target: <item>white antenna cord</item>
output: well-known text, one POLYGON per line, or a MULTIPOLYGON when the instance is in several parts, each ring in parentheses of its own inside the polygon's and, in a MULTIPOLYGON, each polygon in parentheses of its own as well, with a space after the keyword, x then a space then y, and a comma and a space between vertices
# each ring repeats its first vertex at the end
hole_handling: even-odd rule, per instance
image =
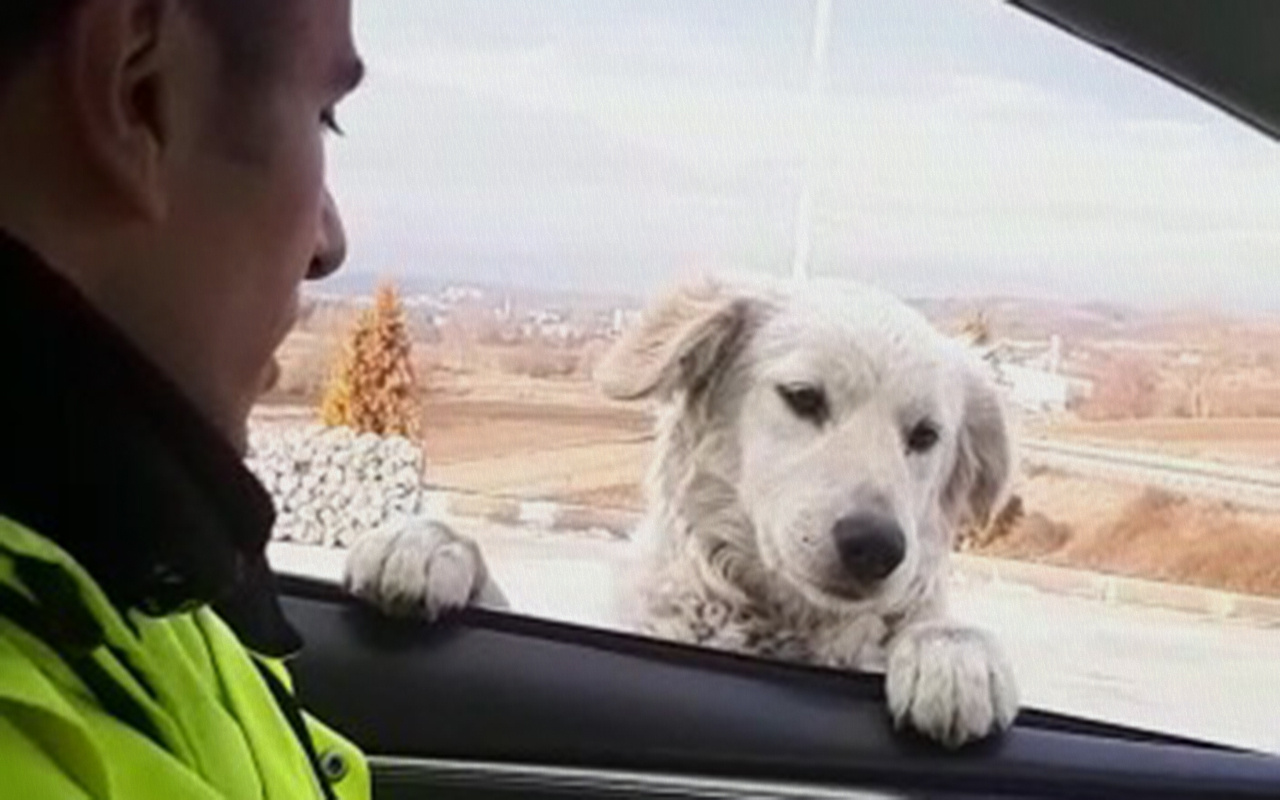
POLYGON ((813 30, 808 91, 805 116, 804 173, 796 210, 792 279, 798 283, 806 282, 809 277, 812 248, 813 200, 812 188, 817 172, 817 153, 820 136, 819 125, 831 32, 832 0, 814 0, 813 30))

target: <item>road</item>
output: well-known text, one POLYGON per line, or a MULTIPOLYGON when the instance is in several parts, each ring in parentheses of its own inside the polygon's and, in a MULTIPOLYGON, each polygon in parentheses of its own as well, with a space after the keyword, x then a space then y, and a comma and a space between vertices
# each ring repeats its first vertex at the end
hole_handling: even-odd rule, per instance
POLYGON ((1206 461, 1172 457, 1135 451, 1030 438, 1019 443, 1023 463, 1054 468, 1088 477, 1152 486, 1188 495, 1209 497, 1264 511, 1280 511, 1280 471, 1242 467, 1206 461))
MULTIPOLYGON (((1027 588, 984 584, 956 585, 952 598, 956 616, 997 631, 1014 663, 1026 705, 1280 753, 1280 726, 1274 722, 1280 710, 1280 630, 1219 622, 1171 612, 1110 605, 1094 601, 1044 594, 1027 588)), ((582 624, 615 627, 614 596, 621 545, 610 541, 486 528, 467 531, 480 540, 497 578, 518 611, 582 624)), ((278 569, 333 578, 341 573, 342 553, 276 544, 270 555, 278 569)))

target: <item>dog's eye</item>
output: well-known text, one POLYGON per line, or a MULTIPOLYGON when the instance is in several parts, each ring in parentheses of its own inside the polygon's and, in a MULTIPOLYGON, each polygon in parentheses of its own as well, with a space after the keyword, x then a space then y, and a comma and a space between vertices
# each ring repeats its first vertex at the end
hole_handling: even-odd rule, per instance
POLYGON ((821 388, 812 386, 781 386, 777 388, 780 395, 794 414, 801 418, 819 425, 823 424, 829 417, 829 409, 825 393, 821 388))
POLYGON ((935 447, 940 439, 940 435, 936 426, 927 420, 917 424, 908 432, 906 442, 907 448, 910 453, 919 454, 926 453, 935 447))

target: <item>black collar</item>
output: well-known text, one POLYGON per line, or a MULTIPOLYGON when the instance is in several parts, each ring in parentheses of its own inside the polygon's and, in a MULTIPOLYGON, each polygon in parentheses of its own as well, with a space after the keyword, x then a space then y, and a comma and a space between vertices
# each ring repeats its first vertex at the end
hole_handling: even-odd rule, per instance
POLYGON ((159 617, 211 603, 250 649, 277 658, 296 651, 302 643, 281 612, 264 550, 275 518, 271 500, 227 441, 201 416, 164 374, 147 360, 72 287, 29 250, 0 232, 0 477, 0 512, 62 546, 87 570, 116 605, 159 617))

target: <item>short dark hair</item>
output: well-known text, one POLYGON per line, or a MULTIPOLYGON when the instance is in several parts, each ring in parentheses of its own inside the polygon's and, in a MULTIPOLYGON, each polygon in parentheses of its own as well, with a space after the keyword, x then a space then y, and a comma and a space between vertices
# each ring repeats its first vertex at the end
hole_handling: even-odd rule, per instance
POLYGON ((0 5, 0 79, 9 76, 17 66, 29 58, 35 50, 56 34, 80 0, 8 0, 0 5))
MULTIPOLYGON (((214 34, 220 46, 222 64, 227 76, 241 84, 250 83, 273 71, 280 56, 280 37, 295 4, 281 0, 182 0, 188 3, 214 34)), ((0 82, 6 78, 41 47, 55 37, 82 0, 0 0, 0 82)))
POLYGON ((276 72, 284 59, 287 46, 283 40, 292 23, 292 15, 297 11, 298 3, 287 0, 184 0, 208 26, 219 45, 221 64, 224 75, 238 88, 249 88, 276 72))

